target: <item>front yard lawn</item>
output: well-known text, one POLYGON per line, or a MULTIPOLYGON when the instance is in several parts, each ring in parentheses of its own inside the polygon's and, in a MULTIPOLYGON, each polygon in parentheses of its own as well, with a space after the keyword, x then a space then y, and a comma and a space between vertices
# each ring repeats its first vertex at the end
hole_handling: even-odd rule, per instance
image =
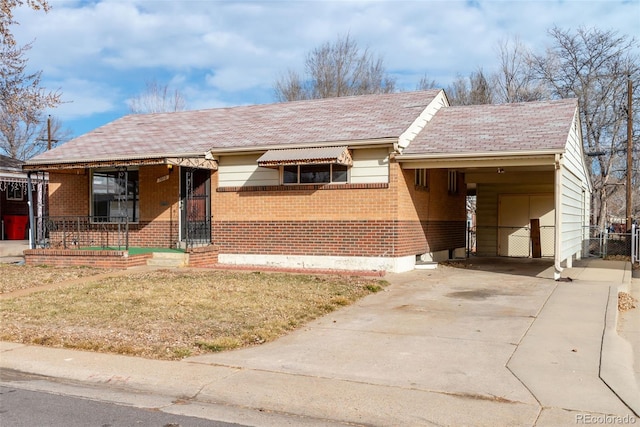
MULTIPOLYGON (((158 359, 178 359, 194 355, 258 344, 271 341, 308 322, 384 287, 386 282, 376 279, 356 277, 190 270, 160 270, 92 280, 88 278, 85 284, 37 292, 29 295, 1 300, 0 314, 2 321, 0 340, 139 356, 158 359)), ((23 276, 33 276, 44 271, 69 270, 21 266, 23 276)))

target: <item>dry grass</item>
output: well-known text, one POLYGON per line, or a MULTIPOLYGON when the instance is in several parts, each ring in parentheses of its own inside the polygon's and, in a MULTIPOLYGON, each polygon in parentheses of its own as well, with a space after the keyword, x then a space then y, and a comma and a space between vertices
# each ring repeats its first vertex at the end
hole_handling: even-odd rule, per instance
POLYGON ((5 294, 19 290, 59 283, 107 272, 109 270, 86 267, 53 268, 46 266, 22 266, 14 264, 0 264, 0 294, 5 294))
POLYGON ((198 354, 258 344, 273 340, 313 319, 353 302, 367 294, 380 290, 386 283, 378 280, 350 277, 177 270, 162 270, 103 279, 95 282, 61 289, 44 291, 21 297, 1 301, 0 313, 2 320, 1 340, 132 355, 161 359, 177 359, 198 354))

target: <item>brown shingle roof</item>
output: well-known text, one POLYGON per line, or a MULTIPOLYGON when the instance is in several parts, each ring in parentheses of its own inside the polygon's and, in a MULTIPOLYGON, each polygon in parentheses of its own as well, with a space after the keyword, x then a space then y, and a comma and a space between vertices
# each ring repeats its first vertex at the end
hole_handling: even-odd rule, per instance
POLYGON ((24 162, 20 160, 12 158, 2 155, 0 155, 0 169, 21 169, 21 167, 24 162))
POLYGON ((440 109, 435 116, 403 153, 408 155, 457 153, 506 152, 550 150, 561 150, 565 148, 577 105, 576 99, 494 105, 459 106, 440 109))
POLYGON ((181 112, 126 116, 70 141, 27 162, 28 164, 67 163, 112 159, 117 160, 201 154, 208 150, 270 147, 300 144, 315 144, 336 141, 350 141, 397 137, 406 130, 438 93, 438 89, 429 91, 348 97, 181 112))

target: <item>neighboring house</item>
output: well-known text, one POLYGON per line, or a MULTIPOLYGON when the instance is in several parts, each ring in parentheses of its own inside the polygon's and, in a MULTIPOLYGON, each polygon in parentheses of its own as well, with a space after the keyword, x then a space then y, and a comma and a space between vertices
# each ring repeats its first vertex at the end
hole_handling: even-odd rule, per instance
MULTIPOLYGON (((27 161, 24 170, 49 172, 50 218, 65 217, 103 227, 100 231, 77 232, 71 240, 79 248, 100 242, 108 224, 124 226, 129 246, 205 248, 215 253, 218 263, 302 268, 404 271, 414 268, 417 260, 441 260, 465 255, 467 186, 478 192, 478 224, 482 224, 481 211, 498 210, 498 198, 514 194, 552 194, 554 225, 566 221, 559 206, 570 186, 567 174, 576 160, 578 188, 590 191, 582 160, 576 100, 499 106, 449 107, 444 91, 427 91, 337 98, 184 112, 126 116, 27 161), (551 188, 527 188, 523 177, 536 172, 535 184, 552 180, 551 188), (471 128, 455 122, 472 119, 474 115, 481 119, 471 128), (494 196, 485 198, 488 208, 480 203, 485 186, 494 196), (485 130, 485 134, 466 148, 464 144, 485 130), (519 121, 534 124, 523 133, 519 121), (493 135, 496 120, 506 123, 493 135), (500 179, 490 184, 489 170, 500 179)), ((53 256, 72 256, 63 226, 52 227, 47 242, 50 249, 28 251, 32 262, 51 261, 53 256)), ((556 243, 553 251, 564 259, 580 256, 580 246, 569 248, 556 243)), ((482 248, 482 253, 498 255, 498 221, 493 222, 496 243, 482 248)), ((522 217, 513 223, 520 226, 522 217)))
MULTIPOLYGON (((0 154, 0 217, 1 223, 0 236, 2 240, 26 240, 28 237, 29 196, 27 190, 28 186, 27 173, 23 172, 22 167, 24 162, 0 154)), ((41 174, 34 176, 32 198, 34 202, 41 200, 44 205, 45 201, 44 193, 46 192, 46 175, 41 174)))

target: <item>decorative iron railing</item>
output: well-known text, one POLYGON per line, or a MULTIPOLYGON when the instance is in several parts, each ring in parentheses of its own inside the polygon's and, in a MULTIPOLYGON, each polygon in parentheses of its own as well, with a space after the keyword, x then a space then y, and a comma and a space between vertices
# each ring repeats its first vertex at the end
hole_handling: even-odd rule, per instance
POLYGON ((44 216, 34 218, 35 241, 36 247, 45 248, 77 249, 82 248, 106 248, 124 250, 129 249, 129 217, 99 216, 44 216))
POLYGON ((187 249, 197 246, 207 245, 211 243, 211 220, 208 218, 200 220, 189 220, 185 227, 185 234, 184 239, 187 249))

